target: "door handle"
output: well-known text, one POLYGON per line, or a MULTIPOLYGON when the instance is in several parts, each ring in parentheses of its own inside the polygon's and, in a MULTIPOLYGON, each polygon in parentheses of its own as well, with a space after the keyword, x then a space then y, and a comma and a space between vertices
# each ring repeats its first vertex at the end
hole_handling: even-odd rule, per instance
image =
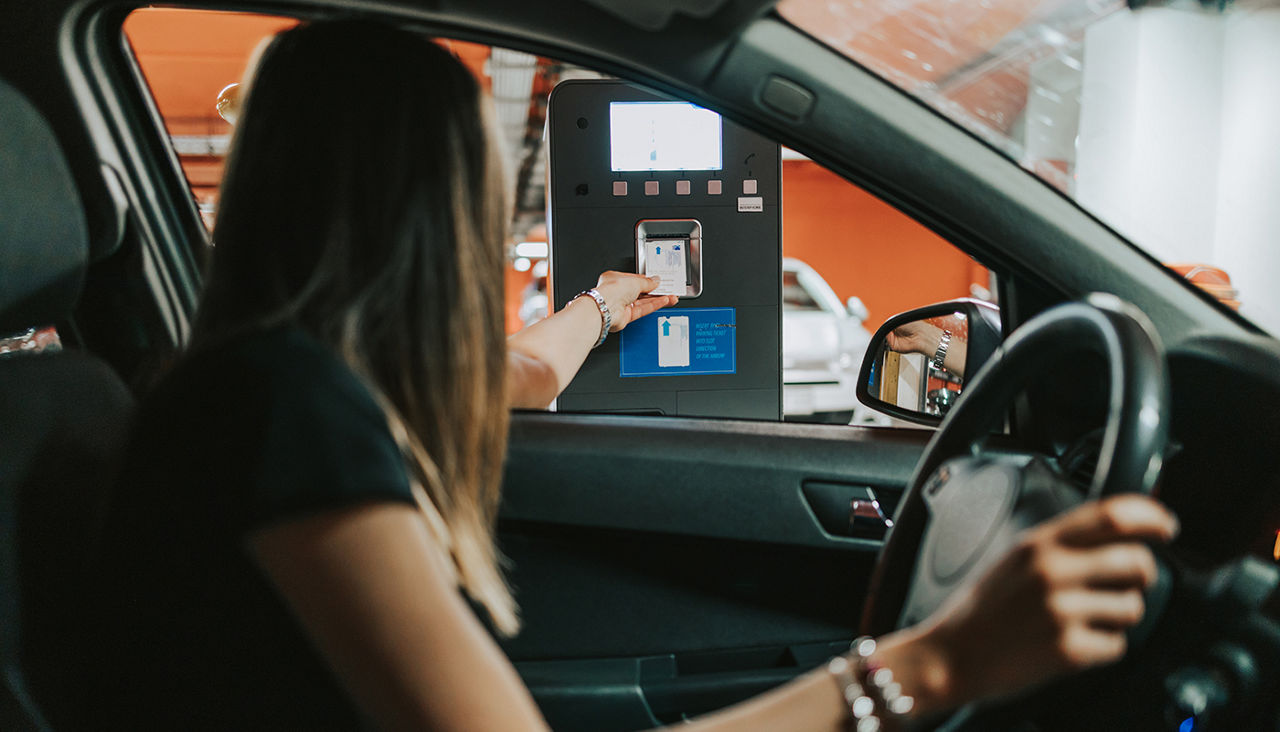
POLYGON ((808 505, 821 526, 827 533, 836 536, 876 540, 882 540, 893 523, 888 514, 891 508, 883 504, 872 487, 814 481, 806 481, 801 488, 808 505))
POLYGON ((889 528, 893 526, 892 520, 886 516, 873 490, 868 488, 866 497, 855 497, 850 500, 848 523, 848 536, 863 538, 883 539, 889 528))

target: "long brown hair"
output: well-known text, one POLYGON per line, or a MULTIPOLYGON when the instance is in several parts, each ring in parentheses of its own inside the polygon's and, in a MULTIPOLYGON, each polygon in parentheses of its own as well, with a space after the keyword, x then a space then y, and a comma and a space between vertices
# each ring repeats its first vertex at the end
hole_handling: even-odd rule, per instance
POLYGON ((347 20, 307 23, 279 34, 262 52, 239 120, 222 187, 211 272, 195 327, 194 348, 235 334, 291 322, 329 346, 364 380, 381 405, 404 456, 430 530, 451 555, 462 587, 487 610, 499 631, 511 635, 518 627, 515 605, 501 574, 493 536, 508 423, 503 322, 502 251, 507 211, 500 167, 478 83, 462 64, 428 39, 372 21, 347 20))

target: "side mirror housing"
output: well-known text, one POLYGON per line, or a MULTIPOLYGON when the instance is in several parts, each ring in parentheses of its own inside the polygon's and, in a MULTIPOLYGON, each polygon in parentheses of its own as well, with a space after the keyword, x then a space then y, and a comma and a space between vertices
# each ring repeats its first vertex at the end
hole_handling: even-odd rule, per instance
POLYGON ((901 313, 890 318, 876 331, 867 348, 856 388, 858 400, 871 408, 906 421, 933 426, 938 425, 962 392, 966 374, 974 375, 996 350, 1003 338, 999 309, 993 303, 965 298, 930 305, 901 313))
POLYGON ((868 316, 868 309, 860 298, 856 296, 851 296, 846 303, 846 308, 851 317, 852 317, 860 322, 864 322, 868 316))

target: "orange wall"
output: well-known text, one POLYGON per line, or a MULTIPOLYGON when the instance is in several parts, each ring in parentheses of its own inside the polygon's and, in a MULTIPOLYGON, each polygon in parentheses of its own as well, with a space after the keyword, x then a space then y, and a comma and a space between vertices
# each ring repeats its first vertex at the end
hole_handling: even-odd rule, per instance
POLYGON ((149 8, 132 12, 124 23, 124 29, 161 113, 173 134, 226 134, 230 128, 217 114, 214 105, 219 91, 229 83, 239 82, 254 50, 263 39, 298 23, 294 19, 243 13, 197 11, 180 9, 149 8))
MULTIPOLYGON (((229 132, 228 127, 217 114, 214 105, 218 92, 229 83, 240 82, 253 52, 263 40, 298 23, 297 19, 248 13, 165 8, 142 8, 130 14, 124 24, 124 31, 130 42, 160 111, 173 134, 211 134, 207 125, 217 126, 219 133, 229 132), (194 129, 179 129, 184 124, 194 129)), ((489 46, 460 41, 444 41, 445 45, 472 71, 487 89, 489 80, 483 69, 489 55, 489 46)))
POLYGON ((986 270, 943 239, 894 208, 809 160, 783 162, 783 255, 803 260, 822 275, 842 299, 859 296, 869 311, 867 327, 872 330, 894 313, 946 299, 970 296, 970 283, 988 287, 986 270))
MULTIPOLYGON (((123 27, 153 98, 171 135, 216 136, 229 135, 232 127, 218 115, 215 105, 218 93, 229 84, 240 82, 255 50, 267 38, 298 23, 297 19, 259 14, 172 8, 140 8, 126 17, 123 27)), ((181 156, 181 162, 195 197, 203 203, 216 204, 217 190, 223 171, 223 160, 219 156, 181 156)), ((488 46, 460 41, 443 41, 488 89, 490 82, 484 70, 490 51, 488 46)))

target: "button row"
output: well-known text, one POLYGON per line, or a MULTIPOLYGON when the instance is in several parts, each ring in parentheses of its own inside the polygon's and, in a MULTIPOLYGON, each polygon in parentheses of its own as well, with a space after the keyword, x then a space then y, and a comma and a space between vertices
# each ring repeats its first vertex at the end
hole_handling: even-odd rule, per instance
MULTIPOLYGON (((742 195, 756 195, 758 191, 758 181, 754 179, 744 179, 742 183, 742 195)), ((719 179, 707 180, 707 195, 721 195, 723 191, 723 181, 719 179)), ((659 181, 649 180, 644 182, 644 196, 657 196, 660 192, 659 181)), ((675 187, 676 195, 691 195, 691 181, 683 179, 676 181, 675 187)), ((614 181, 612 187, 613 196, 628 196, 628 181, 614 181)))

